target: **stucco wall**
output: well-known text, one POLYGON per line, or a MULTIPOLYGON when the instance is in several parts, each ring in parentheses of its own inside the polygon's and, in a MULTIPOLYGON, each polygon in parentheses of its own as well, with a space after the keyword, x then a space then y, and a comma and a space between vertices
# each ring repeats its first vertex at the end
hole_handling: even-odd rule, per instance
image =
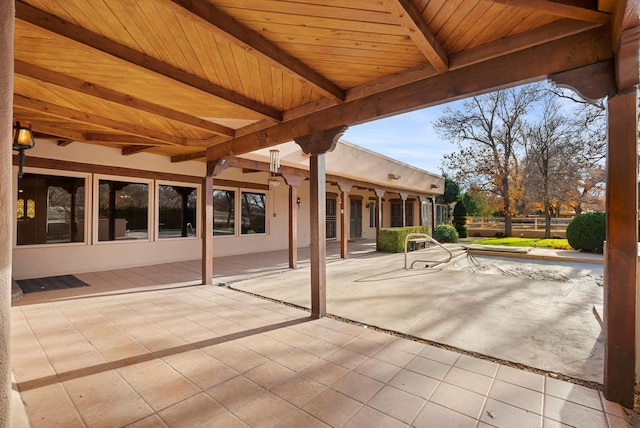
MULTIPOLYGON (((155 234, 157 221, 154 206, 150 206, 149 240, 116 241, 98 242, 96 234, 90 226, 97 221, 97 204, 94 196, 97 192, 96 181, 105 176, 88 172, 84 173, 27 167, 24 172, 57 175, 72 175, 85 177, 87 181, 87 197, 85 207, 87 218, 86 243, 49 244, 17 246, 15 232, 13 238, 13 278, 19 279, 123 268, 177 261, 196 260, 201 258, 201 216, 198 208, 198 237, 186 238, 156 239, 155 234)), ((161 174, 177 174, 193 177, 197 183, 205 173, 205 163, 196 161, 171 163, 169 158, 143 153, 130 156, 122 156, 120 150, 77 143, 60 147, 55 140, 38 140, 35 148, 27 152, 28 157, 56 160, 157 172, 161 174)), ((213 236, 213 253, 215 257, 287 249, 289 220, 288 206, 289 188, 282 178, 278 177, 280 185, 263 190, 266 194, 266 233, 229 236, 213 236)), ((215 177, 226 185, 214 184, 214 188, 223 188, 238 191, 236 199, 243 190, 255 191, 255 185, 267 186, 269 179, 269 172, 244 172, 238 168, 229 168, 215 177)), ((362 238, 375 239, 376 228, 369 225, 369 214, 367 205, 375 195, 373 191, 353 187, 343 205, 346 217, 347 238, 350 239, 350 197, 361 198, 362 208, 362 238)), ((298 247, 310 246, 309 183, 308 179, 298 187, 297 192, 301 204, 297 205, 298 223, 298 247)), ((390 219, 390 200, 399 196, 387 193, 383 208, 383 227, 388 226, 390 219)), ((340 204, 337 206, 336 239, 340 239, 340 204)), ((340 189, 335 184, 327 183, 327 192, 340 195, 340 189)), ((419 201, 414 206, 414 224, 419 221, 419 201)), ((17 200, 17 183, 13 183, 13 201, 17 200)), ((200 186, 192 183, 188 185, 198 187, 198 200, 202 200, 200 186)), ((153 189, 162 181, 148 180, 153 189)), ((115 179, 136 180, 122 175, 115 175, 115 179)), ((17 229, 15 215, 13 231, 17 229)), ((17 176, 17 166, 12 173, 17 176)))

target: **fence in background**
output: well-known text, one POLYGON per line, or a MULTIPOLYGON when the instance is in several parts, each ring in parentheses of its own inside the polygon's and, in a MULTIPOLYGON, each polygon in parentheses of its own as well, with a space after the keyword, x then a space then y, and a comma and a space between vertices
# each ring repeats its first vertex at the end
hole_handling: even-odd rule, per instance
MULTIPOLYGON (((469 236, 476 236, 480 237, 487 236, 494 236, 499 232, 504 232, 504 217, 473 217, 469 216, 467 219, 467 228, 469 236)), ((546 225, 546 221, 544 217, 527 217, 519 218, 512 218, 512 236, 535 237, 543 237, 546 225)), ((573 218, 551 218, 551 236, 556 236, 565 237, 566 227, 573 218)))

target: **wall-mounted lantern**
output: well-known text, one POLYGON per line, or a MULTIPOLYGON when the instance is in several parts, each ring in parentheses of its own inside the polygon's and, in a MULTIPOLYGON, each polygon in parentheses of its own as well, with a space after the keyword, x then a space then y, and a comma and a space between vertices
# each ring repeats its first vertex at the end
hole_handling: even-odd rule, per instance
POLYGON ((25 157, 25 150, 33 148, 35 145, 32 128, 32 124, 28 122, 28 126, 21 125, 20 121, 16 121, 13 127, 13 144, 12 149, 18 151, 19 159, 19 165, 18 178, 23 178, 23 168, 25 157))

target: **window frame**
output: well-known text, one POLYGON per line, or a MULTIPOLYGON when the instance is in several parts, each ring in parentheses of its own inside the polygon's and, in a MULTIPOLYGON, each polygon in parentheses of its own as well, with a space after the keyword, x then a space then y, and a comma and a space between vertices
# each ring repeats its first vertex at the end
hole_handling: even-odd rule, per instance
POLYGON ((92 174, 80 172, 61 170, 43 168, 25 167, 23 172, 31 174, 63 177, 76 178, 83 178, 85 183, 84 188, 84 214, 83 241, 73 242, 51 243, 45 243, 18 245, 17 228, 18 223, 17 214, 17 204, 19 193, 18 180, 15 180, 12 185, 13 190, 12 213, 13 222, 12 245, 12 249, 33 248, 46 248, 64 246, 85 246, 90 245, 92 236, 89 232, 91 224, 90 220, 92 215, 93 205, 90 200, 92 184, 91 180, 92 174))
POLYGON ((156 200, 154 180, 136 177, 132 177, 102 174, 94 174, 93 179, 93 222, 94 226, 92 232, 93 245, 123 244, 144 243, 153 242, 154 238, 155 222, 156 217, 155 212, 156 200), (100 217, 99 213, 100 193, 99 185, 101 180, 115 181, 124 182, 130 184, 148 184, 147 207, 147 239, 103 240, 99 240, 99 229, 100 217))
POLYGON ((164 180, 155 180, 154 190, 155 194, 154 201, 154 219, 155 223, 154 234, 154 241, 170 241, 190 239, 200 239, 201 237, 202 228, 198 226, 202 223, 201 218, 201 202, 202 198, 201 185, 197 184, 164 180), (160 188, 161 184, 163 186, 170 186, 189 187, 196 190, 196 203, 195 214, 196 232, 195 236, 180 237, 160 238, 160 188))
POLYGON ((208 229, 208 224, 206 229, 211 231, 214 239, 227 239, 237 237, 237 216, 238 194, 239 189, 234 187, 220 186, 214 186, 212 189, 212 199, 213 221, 211 225, 211 229, 208 229), (235 195, 234 197, 233 206, 234 211, 233 215, 234 225, 234 229, 233 234, 220 234, 216 235, 214 230, 215 218, 215 198, 213 194, 216 190, 229 191, 233 191, 235 195))
POLYGON ((269 235, 269 223, 268 219, 269 205, 268 206, 269 191, 267 191, 256 189, 242 188, 238 188, 239 196, 237 199, 235 211, 236 215, 236 221, 240 226, 240 228, 236 228, 236 236, 240 237, 255 236, 265 236, 269 235), (264 218, 265 224, 263 233, 242 233, 242 219, 243 215, 242 210, 242 193, 256 193, 264 195, 264 218), (238 215, 241 218, 237 218, 238 215))

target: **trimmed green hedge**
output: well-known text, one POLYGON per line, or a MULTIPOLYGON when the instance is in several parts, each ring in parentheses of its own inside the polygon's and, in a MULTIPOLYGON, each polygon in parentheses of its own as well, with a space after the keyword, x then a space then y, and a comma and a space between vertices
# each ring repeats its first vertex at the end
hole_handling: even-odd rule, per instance
POLYGON ((395 253, 404 252, 404 244, 406 237, 409 233, 423 233, 427 234, 429 230, 428 226, 412 226, 414 227, 396 228, 381 228, 379 233, 378 240, 379 246, 378 251, 385 252, 395 253))
POLYGON ((606 234, 605 213, 601 212, 590 212, 578 215, 568 224, 566 231, 566 236, 570 246, 577 250, 598 253, 602 253, 606 234))
POLYGON ((435 227, 433 236, 438 242, 443 243, 453 243, 458 242, 459 238, 458 232, 454 226, 447 224, 441 224, 435 227))

